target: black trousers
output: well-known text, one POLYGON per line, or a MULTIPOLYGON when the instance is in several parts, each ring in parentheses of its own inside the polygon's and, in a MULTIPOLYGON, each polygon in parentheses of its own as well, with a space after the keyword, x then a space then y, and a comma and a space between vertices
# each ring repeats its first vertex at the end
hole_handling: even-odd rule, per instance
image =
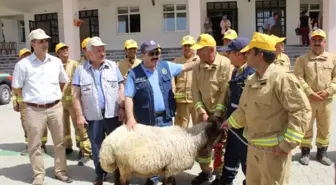
MULTIPOLYGON (((223 185, 232 185, 235 178, 237 174, 239 169, 239 166, 241 163, 243 172, 246 176, 246 170, 247 150, 247 146, 242 142, 229 130, 228 133, 227 143, 225 152, 224 157, 224 163, 222 175, 220 180, 220 184, 223 185)), ((240 129, 235 129, 231 128, 246 142, 247 142, 243 135, 244 128, 240 129)), ((243 183, 245 185, 246 185, 245 179, 243 183)))

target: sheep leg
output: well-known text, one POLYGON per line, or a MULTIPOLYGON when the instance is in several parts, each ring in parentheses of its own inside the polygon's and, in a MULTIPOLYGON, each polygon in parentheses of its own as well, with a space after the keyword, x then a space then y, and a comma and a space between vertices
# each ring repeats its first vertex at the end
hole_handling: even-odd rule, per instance
POLYGON ((122 168, 119 168, 118 173, 119 171, 119 184, 114 184, 117 185, 128 185, 130 184, 130 180, 132 176, 132 174, 126 170, 122 168))
POLYGON ((167 178, 165 177, 163 184, 164 185, 176 185, 176 181, 175 177, 171 176, 167 178))

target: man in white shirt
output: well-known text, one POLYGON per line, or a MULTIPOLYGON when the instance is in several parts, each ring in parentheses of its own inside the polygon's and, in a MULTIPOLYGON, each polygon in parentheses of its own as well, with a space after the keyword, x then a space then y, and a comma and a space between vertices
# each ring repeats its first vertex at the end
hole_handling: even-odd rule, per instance
POLYGON ((34 178, 33 185, 42 185, 44 180, 45 172, 43 158, 43 154, 41 150, 41 138, 46 127, 49 129, 53 139, 55 156, 54 154, 55 167, 54 171, 56 179, 60 180, 67 183, 73 182, 67 174, 66 167, 66 162, 65 149, 63 146, 63 124, 62 120, 63 116, 63 109, 62 104, 60 101, 62 94, 61 89, 68 80, 67 75, 63 67, 61 60, 48 54, 48 40, 50 37, 41 29, 36 29, 29 34, 29 38, 34 51, 34 53, 23 59, 23 61, 16 64, 13 74, 13 79, 12 86, 14 91, 21 97, 26 105, 26 120, 24 124, 27 130, 28 142, 28 151, 30 160, 34 173, 34 178))

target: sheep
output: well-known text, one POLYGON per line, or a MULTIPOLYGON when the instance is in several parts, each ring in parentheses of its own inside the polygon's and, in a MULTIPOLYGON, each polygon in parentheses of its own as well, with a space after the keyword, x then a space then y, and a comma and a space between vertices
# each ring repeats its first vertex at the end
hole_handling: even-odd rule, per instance
POLYGON ((175 185, 176 181, 173 176, 185 170, 191 169, 198 154, 202 150, 211 150, 214 142, 218 141, 223 132, 215 121, 202 122, 190 128, 182 128, 178 126, 164 127, 158 127, 148 126, 138 123, 133 131, 129 131, 126 125, 121 126, 106 137, 101 146, 99 155, 101 167, 107 172, 114 172, 115 180, 115 185, 128 185, 133 173, 138 177, 149 178, 155 175, 160 175, 165 177, 163 185, 175 185))

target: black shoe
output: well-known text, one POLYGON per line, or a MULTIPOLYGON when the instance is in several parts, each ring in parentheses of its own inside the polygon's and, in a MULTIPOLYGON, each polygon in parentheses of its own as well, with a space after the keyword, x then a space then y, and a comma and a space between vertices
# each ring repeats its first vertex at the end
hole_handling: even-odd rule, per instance
POLYGON ((45 145, 42 145, 41 148, 43 153, 47 153, 47 150, 45 145))
POLYGON ((65 151, 66 155, 68 155, 74 152, 72 148, 66 148, 65 151))
POLYGON ((144 185, 156 185, 160 182, 158 181, 154 182, 154 181, 149 178, 148 177, 144 185))
POLYGON ((310 159, 310 148, 304 147, 302 147, 301 150, 301 156, 299 160, 299 163, 303 165, 307 165, 305 166, 309 165, 310 159))
POLYGON ((77 160, 78 159, 79 160, 83 158, 84 157, 82 151, 80 150, 78 154, 77 160))
POLYGON ((222 185, 220 183, 220 179, 218 178, 214 178, 216 179, 212 181, 211 184, 212 185, 222 185))
POLYGON ((201 172, 200 174, 191 181, 191 185, 199 185, 204 183, 205 182, 209 182, 211 178, 211 174, 205 173, 206 172, 201 172))
POLYGON ((84 157, 81 158, 78 162, 78 166, 84 166, 87 162, 91 160, 89 157, 84 156, 84 157))
POLYGON ((331 159, 326 155, 327 151, 327 147, 322 147, 317 149, 316 160, 320 162, 322 164, 328 166, 330 166, 332 163, 331 159))

